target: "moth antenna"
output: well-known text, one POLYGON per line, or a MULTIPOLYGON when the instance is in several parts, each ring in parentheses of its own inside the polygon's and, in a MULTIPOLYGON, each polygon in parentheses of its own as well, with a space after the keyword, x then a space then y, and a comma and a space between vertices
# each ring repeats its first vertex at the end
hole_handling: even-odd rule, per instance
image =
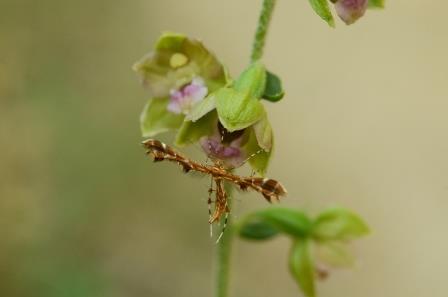
MULTIPOLYGON (((253 153, 243 161, 239 167, 244 165, 245 164, 252 158, 258 154, 264 151, 264 149, 261 149, 253 153)), ((244 191, 245 190, 247 189, 247 186, 241 185, 240 183, 240 189, 244 191)), ((252 169, 250 177, 253 177, 255 175, 255 171, 253 170, 252 169)), ((231 168, 227 168, 230 170, 236 169, 236 167, 229 167, 231 168)))
POLYGON ((264 149, 260 149, 254 153, 252 153, 249 157, 244 160, 242 164, 244 164, 250 160, 250 159, 254 157, 260 153, 265 151, 264 149))

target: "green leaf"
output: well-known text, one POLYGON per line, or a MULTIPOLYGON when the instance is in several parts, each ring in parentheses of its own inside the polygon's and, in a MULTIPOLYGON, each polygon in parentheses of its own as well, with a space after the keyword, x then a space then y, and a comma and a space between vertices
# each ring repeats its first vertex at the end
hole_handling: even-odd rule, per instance
POLYGON ((365 222, 356 214, 348 210, 340 208, 334 208, 325 211, 318 216, 314 222, 312 230, 313 236, 318 239, 329 240, 349 240, 369 234, 369 229, 365 222))
POLYGON ((211 135, 214 131, 217 124, 217 116, 216 112, 210 112, 205 116, 201 118, 196 122, 188 121, 184 121, 178 132, 176 136, 175 144, 178 146, 184 146, 192 144, 198 141, 201 137, 211 135))
POLYGON ((353 256, 348 252, 346 247, 344 243, 332 241, 323 242, 318 245, 317 250, 318 258, 323 262, 333 267, 352 267, 355 261, 353 256))
POLYGON ((214 109, 215 109, 215 96, 213 92, 201 101, 194 105, 192 109, 188 115, 186 116, 186 120, 195 122, 196 121, 214 109))
POLYGON ((312 297, 316 296, 315 287, 315 269, 311 253, 311 242, 308 240, 298 240, 293 243, 289 260, 289 264, 291 273, 299 285, 304 294, 308 297, 312 297))
POLYGON ((229 88, 223 88, 215 92, 215 102, 220 121, 225 128, 230 132, 243 129, 255 123, 262 118, 265 113, 264 107, 259 100, 246 94, 234 90, 229 88))
POLYGON ((256 62, 252 64, 245 70, 242 73, 235 82, 233 87, 236 91, 247 94, 248 96, 256 98, 260 98, 263 94, 265 89, 266 81, 266 69, 261 62, 256 62))
POLYGON ((146 104, 140 117, 140 125, 143 138, 144 137, 152 137, 156 135, 161 133, 178 129, 182 125, 184 117, 182 114, 176 114, 168 111, 167 106, 169 102, 168 98, 156 98, 149 100, 147 104, 146 104))
POLYGON ((309 0, 310 3, 315 12, 325 21, 327 22, 329 26, 334 27, 335 27, 334 19, 330 10, 327 0, 309 0))
POLYGON ((384 6, 385 0, 369 0, 368 7, 371 8, 384 8, 384 6))
POLYGON ((283 90, 281 81, 279 77, 271 72, 267 71, 266 80, 266 84, 262 98, 272 102, 276 102, 281 100, 284 96, 284 90, 283 90))
POLYGON ((243 223, 240 227, 238 231, 239 231, 239 235, 243 238, 251 240, 265 240, 270 239, 275 236, 279 233, 278 229, 274 228, 271 224, 261 221, 254 220, 243 223))
POLYGON ((305 213, 294 209, 272 207, 267 209, 255 212, 251 214, 244 220, 244 224, 248 224, 252 222, 256 222, 266 224, 268 224, 279 231, 287 235, 290 235, 294 237, 304 238, 308 235, 310 228, 312 224, 311 220, 307 217, 305 213))

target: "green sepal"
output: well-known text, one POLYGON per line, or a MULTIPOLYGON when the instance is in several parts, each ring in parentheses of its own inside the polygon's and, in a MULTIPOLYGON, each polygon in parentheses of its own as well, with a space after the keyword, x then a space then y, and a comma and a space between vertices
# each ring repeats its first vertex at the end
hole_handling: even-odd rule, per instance
POLYGON ((272 226, 271 224, 261 220, 253 219, 242 223, 238 230, 239 236, 245 239, 254 240, 267 240, 272 238, 279 234, 279 230, 272 226))
POLYGON ((233 88, 238 92, 246 94, 251 97, 258 98, 262 97, 265 90, 266 80, 266 70, 261 62, 255 62, 243 71, 238 78, 234 83, 233 88))
POLYGON ((196 142, 201 138, 205 136, 211 135, 214 131, 217 121, 217 116, 216 112, 211 112, 206 115, 195 122, 189 121, 184 121, 181 126, 176 136, 175 144, 180 147, 192 144, 196 142))
POLYGON ((143 137, 152 137, 158 134, 178 129, 182 124, 185 117, 181 114, 176 114, 168 111, 167 106, 169 102, 169 98, 155 98, 149 100, 145 106, 141 114, 140 118, 140 122, 141 132, 143 137))
POLYGON ((253 127, 257 141, 259 146, 266 151, 270 151, 272 150, 273 142, 273 131, 267 116, 267 114, 265 114, 260 120, 253 125, 253 127))
POLYGON ((229 77, 224 68, 218 60, 200 41, 189 38, 181 34, 168 32, 162 34, 155 46, 155 50, 146 55, 134 64, 133 68, 140 76, 143 83, 153 97, 162 97, 169 96, 171 90, 177 90, 186 84, 190 83, 195 77, 201 77, 205 82, 209 92, 212 92, 228 84, 229 77), (172 60, 176 55, 181 57, 180 63, 176 63, 176 59, 172 60))
POLYGON ((170 51, 180 51, 182 48, 183 44, 187 38, 185 35, 179 33, 171 32, 170 32, 166 31, 168 32, 163 32, 157 41, 155 45, 155 50, 170 51))
POLYGON ((276 75, 269 71, 266 71, 266 83, 262 98, 272 102, 276 102, 281 100, 284 96, 285 92, 284 92, 280 78, 276 75))
POLYGON ((273 149, 273 144, 271 143, 270 151, 267 151, 260 146, 257 139, 254 129, 249 129, 248 139, 243 149, 247 152, 247 155, 251 156, 248 161, 253 170, 259 175, 264 176, 267 170, 272 153, 273 149))
POLYGON ((246 93, 239 92, 230 88, 222 88, 214 93, 216 107, 221 124, 230 132, 241 130, 250 126, 262 118, 265 113, 264 107, 258 99, 249 95, 246 93))
POLYGON ((328 4, 328 0, 309 0, 310 3, 313 9, 323 20, 327 22, 330 27, 335 27, 335 22, 328 4))
POLYGON ((368 8, 384 8, 385 6, 385 0, 369 0, 368 4, 368 8))
POLYGON ((348 252, 345 244, 340 242, 334 241, 329 241, 325 242, 320 242, 316 248, 317 256, 319 260, 330 266, 344 268, 353 266, 355 261, 354 257, 348 252))
POLYGON ((349 240, 367 235, 369 233, 369 229, 366 223, 356 214, 348 210, 341 208, 334 208, 322 212, 315 220, 313 224, 312 233, 315 238, 319 240, 349 240))
POLYGON ((244 218, 243 224, 249 224, 252 222, 256 222, 265 224, 269 224, 273 228, 277 229, 278 231, 291 236, 295 238, 305 238, 309 233, 310 229, 312 225, 312 222, 306 214, 300 211, 293 209, 274 207, 273 207, 250 214, 245 220, 244 218))
POLYGON ((294 278, 297 282, 304 295, 308 297, 316 297, 315 282, 315 268, 311 248, 311 242, 306 239, 302 240, 296 240, 293 244, 291 250, 289 259, 289 263, 290 271, 294 278))
POLYGON ((215 101, 215 97, 214 92, 206 97, 201 101, 194 105, 192 109, 186 117, 185 120, 188 121, 192 121, 194 122, 201 118, 216 108, 215 101))

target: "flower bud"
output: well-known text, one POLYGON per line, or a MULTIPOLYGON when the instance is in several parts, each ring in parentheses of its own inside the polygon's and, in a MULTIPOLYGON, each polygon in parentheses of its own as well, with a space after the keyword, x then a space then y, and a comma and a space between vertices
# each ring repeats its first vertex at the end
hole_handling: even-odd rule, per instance
POLYGON ((363 16, 367 8, 368 4, 368 0, 337 0, 335 3, 335 8, 340 18, 348 25, 353 23, 363 16))

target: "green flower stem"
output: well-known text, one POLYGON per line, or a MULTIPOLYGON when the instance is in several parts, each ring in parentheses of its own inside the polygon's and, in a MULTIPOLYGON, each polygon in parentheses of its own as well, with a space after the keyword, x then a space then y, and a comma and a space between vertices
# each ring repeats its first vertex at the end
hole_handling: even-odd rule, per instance
POLYGON ((260 60, 263 54, 263 50, 265 43, 266 37, 270 22, 273 11, 275 6, 276 0, 264 0, 258 23, 257 29, 256 31, 252 49, 251 58, 251 62, 255 62, 260 60))
MULTIPOLYGON (((226 230, 216 248, 216 270, 215 274, 216 278, 215 285, 215 297, 227 297, 228 295, 230 272, 230 268, 231 252, 233 236, 234 231, 232 227, 231 217, 229 215, 226 230)), ((230 203, 231 205, 232 193, 233 188, 229 184, 225 183, 225 189, 228 196, 229 205, 230 203)))
MULTIPOLYGON (((229 289, 230 270, 230 266, 232 242, 235 231, 232 225, 230 215, 227 222, 227 229, 217 246, 216 251, 216 276, 214 297, 227 297, 229 289)), ((251 62, 255 62, 261 59, 268 29, 276 1, 277 0, 264 0, 258 23, 253 45, 251 56, 251 62)), ((225 184, 225 189, 229 199, 230 204, 233 188, 227 184, 225 184)))

